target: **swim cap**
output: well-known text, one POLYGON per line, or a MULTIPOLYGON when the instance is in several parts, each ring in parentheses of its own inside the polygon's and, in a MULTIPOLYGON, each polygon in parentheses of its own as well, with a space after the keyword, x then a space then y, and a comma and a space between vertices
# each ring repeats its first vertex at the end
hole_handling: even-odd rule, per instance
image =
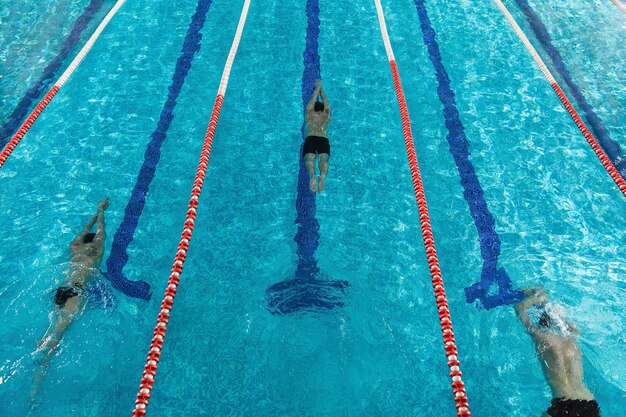
POLYGON ((543 332, 557 334, 566 337, 572 335, 565 320, 565 312, 562 306, 551 303, 544 304, 534 305, 528 312, 533 325, 543 332))
POLYGON ((538 326, 540 327, 549 328, 552 326, 553 321, 549 314, 544 310, 540 315, 538 322, 538 326))

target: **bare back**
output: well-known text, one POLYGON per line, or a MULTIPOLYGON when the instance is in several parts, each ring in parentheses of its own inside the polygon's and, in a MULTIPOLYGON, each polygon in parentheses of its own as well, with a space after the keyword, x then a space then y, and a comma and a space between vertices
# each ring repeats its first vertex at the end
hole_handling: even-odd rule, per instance
POLYGON ((536 344, 537 350, 541 358, 541 362, 544 373, 549 384, 553 391, 555 398, 593 400, 593 394, 586 388, 582 382, 583 378, 582 355, 576 339, 572 336, 565 336, 557 334, 546 333, 539 331, 533 331, 531 334, 536 344))
POLYGON ((307 112, 306 119, 306 136, 317 136, 321 137, 328 138, 327 132, 330 121, 330 114, 327 110, 319 112, 312 110, 307 112))
POLYGON ((72 255, 70 262, 69 280, 73 283, 84 283, 93 274, 95 269, 99 267, 103 253, 103 246, 102 242, 94 240, 94 242, 81 244, 71 248, 72 255))

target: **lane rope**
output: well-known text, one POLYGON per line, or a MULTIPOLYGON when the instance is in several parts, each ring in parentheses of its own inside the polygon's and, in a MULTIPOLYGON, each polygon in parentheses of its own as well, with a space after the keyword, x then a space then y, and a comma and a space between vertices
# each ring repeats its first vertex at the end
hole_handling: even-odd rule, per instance
POLYGON ((387 31, 384 15, 380 0, 375 0, 376 7, 382 36, 388 58, 401 115, 402 126, 410 169, 420 218, 423 240, 426 251, 432 283, 435 295, 446 355, 448 360, 447 364, 450 370, 451 383, 458 417, 470 417, 470 413, 468 400, 462 376, 450 313, 439 263, 423 185, 415 150, 411 129, 411 124, 407 105, 400 79, 399 73, 387 31))
POLYGON ((160 308, 148 353, 132 417, 140 417, 145 416, 159 361, 170 315, 185 260, 187 256, 187 252, 195 225, 197 207, 207 169, 214 136, 234 59, 237 51, 245 24, 251 0, 245 0, 235 35, 222 75, 207 131, 206 132, 197 170, 192 189, 185 221, 166 290, 160 308))
POLYGON ((587 123, 598 142, 613 164, 622 178, 626 180, 626 156, 617 142, 612 139, 603 121, 596 113, 592 106, 587 100, 568 69, 560 52, 554 44, 546 26, 530 4, 528 0, 516 0, 517 5, 526 17, 531 29, 543 50, 552 62, 554 68, 565 84, 569 89, 569 91, 581 114, 583 114, 587 123))
POLYGON ((0 128, 0 147, 5 146, 27 115, 31 106, 40 95, 42 91, 47 90, 52 82, 54 77, 80 39, 83 31, 87 28, 96 13, 99 11, 103 4, 103 0, 91 0, 89 4, 75 22, 70 33, 61 45, 60 50, 54 59, 44 68, 43 72, 38 80, 30 86, 4 124, 0 128))
POLYGON ((499 0, 494 0, 496 4, 505 16, 515 32, 535 61, 546 79, 550 84, 567 111, 601 162, 624 196, 626 197, 626 182, 621 176, 598 142, 584 122, 539 55, 515 20, 505 5, 499 0))
POLYGON ((612 1, 622 12, 626 13, 626 5, 625 5, 619 0, 612 0, 612 1))
POLYGON ((80 64, 108 24, 113 17, 125 2, 127 0, 118 0, 117 2, 105 17, 68 67, 53 86, 38 104, 5 147, 0 154, 0 168, 2 167, 15 148, 32 126, 42 112, 80 64))

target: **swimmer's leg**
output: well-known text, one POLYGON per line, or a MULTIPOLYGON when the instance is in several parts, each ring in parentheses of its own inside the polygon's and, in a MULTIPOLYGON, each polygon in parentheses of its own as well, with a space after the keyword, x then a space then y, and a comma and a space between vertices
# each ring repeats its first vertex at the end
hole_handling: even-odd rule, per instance
POLYGON ((308 174, 310 178, 310 187, 311 191, 315 192, 317 188, 317 180, 315 174, 315 154, 311 153, 304 154, 306 169, 308 174))
POLYGON ((42 338, 38 345, 38 350, 43 356, 41 360, 37 362, 37 368, 33 377, 33 387, 30 394, 31 403, 32 407, 36 405, 36 398, 42 380, 47 373, 50 364, 50 360, 57 349, 60 342, 65 332, 73 320, 79 310, 81 303, 81 296, 76 296, 68 299, 63 309, 59 311, 52 329, 42 338))
POLYGON ((47 373, 50 363, 50 356, 48 351, 43 358, 39 362, 36 370, 33 376, 33 386, 30 392, 30 397, 31 409, 36 408, 38 404, 37 397, 41 383, 44 377, 47 373))
POLYGON ((319 184, 319 192, 324 191, 325 185, 324 181, 328 171, 329 165, 329 155, 325 153, 320 153, 319 156, 319 167, 320 171, 319 184))

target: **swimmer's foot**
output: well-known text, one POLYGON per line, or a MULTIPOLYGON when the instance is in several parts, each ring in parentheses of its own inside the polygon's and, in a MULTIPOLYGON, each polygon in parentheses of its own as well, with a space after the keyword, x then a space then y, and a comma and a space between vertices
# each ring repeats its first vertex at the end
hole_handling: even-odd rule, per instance
POLYGON ((310 189, 312 192, 316 192, 317 188, 317 177, 313 175, 310 180, 310 189))
POLYGON ((99 202, 98 207, 99 210, 106 210, 109 206, 109 197, 105 197, 99 202))
POLYGON ((38 403, 37 392, 36 388, 32 388, 29 395, 30 403, 30 408, 31 410, 35 410, 38 406, 38 403))
POLYGON ((320 192, 324 191, 325 185, 325 176, 321 176, 320 174, 319 181, 319 192, 320 192))

